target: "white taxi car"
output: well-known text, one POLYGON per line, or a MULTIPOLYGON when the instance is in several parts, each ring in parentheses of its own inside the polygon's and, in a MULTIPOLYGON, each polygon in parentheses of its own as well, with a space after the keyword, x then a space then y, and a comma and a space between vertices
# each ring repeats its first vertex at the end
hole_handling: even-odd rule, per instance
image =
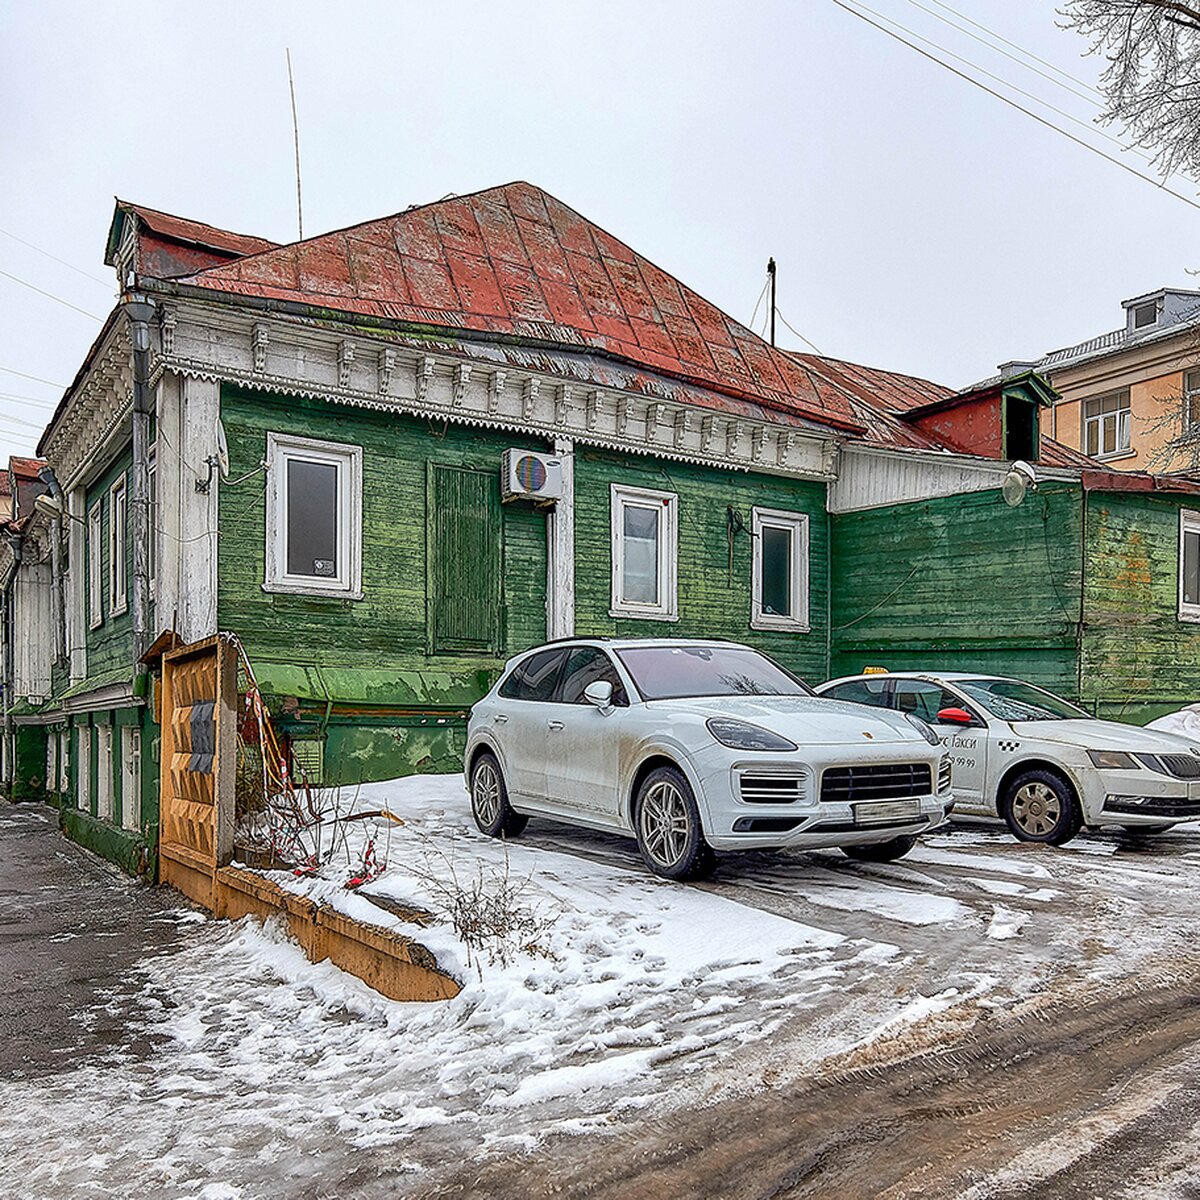
POLYGON ((1096 719, 1074 705, 1028 682, 980 674, 899 672, 870 674, 833 680, 817 688, 818 695, 913 714, 930 723, 951 754, 956 813, 1002 817, 1019 840, 1064 844, 1083 827, 1119 826, 1146 833, 1168 829, 1175 822, 1200 818, 1200 748, 1183 738, 1149 729, 1096 719))
POLYGON ((650 870, 671 879, 697 878, 712 869, 712 850, 771 847, 842 848, 849 856, 884 862, 908 852, 919 834, 942 823, 952 803, 947 756, 927 724, 897 712, 876 712, 815 697, 809 687, 771 659, 749 647, 725 642, 672 639, 572 639, 540 647, 510 662, 495 687, 472 709, 464 767, 475 821, 488 836, 516 836, 532 815, 633 835, 650 870))

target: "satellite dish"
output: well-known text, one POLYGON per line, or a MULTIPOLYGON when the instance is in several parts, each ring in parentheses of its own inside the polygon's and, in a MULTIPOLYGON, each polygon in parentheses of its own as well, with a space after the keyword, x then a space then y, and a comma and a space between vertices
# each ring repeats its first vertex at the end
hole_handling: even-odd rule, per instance
POLYGON ((229 457, 227 441, 223 424, 218 417, 215 427, 217 450, 216 456, 218 468, 222 478, 228 479, 230 471, 229 457))
POLYGON ((1007 505, 1014 508, 1020 505, 1028 490, 1037 490, 1037 477, 1034 468, 1024 461, 1017 460, 1013 463, 1002 484, 1002 496, 1007 505))

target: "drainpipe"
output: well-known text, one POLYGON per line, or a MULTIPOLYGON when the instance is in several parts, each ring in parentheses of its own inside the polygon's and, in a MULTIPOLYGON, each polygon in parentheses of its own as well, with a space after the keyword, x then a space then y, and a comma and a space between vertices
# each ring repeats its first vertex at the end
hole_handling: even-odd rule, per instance
POLYGON ((23 535, 6 529, 13 560, 12 570, 3 587, 4 640, 3 644, 4 668, 2 691, 3 702, 4 782, 10 797, 15 775, 15 751, 11 711, 11 699, 15 683, 13 608, 13 594, 23 555, 23 535))
POLYGON ((130 323, 133 351, 132 474, 130 496, 130 526, 133 554, 131 614, 133 634, 134 695, 144 695, 147 669, 141 660, 149 646, 149 567, 150 531, 148 458, 149 450, 149 426, 152 403, 149 383, 150 323, 156 311, 154 304, 143 294, 129 291, 121 300, 130 323))

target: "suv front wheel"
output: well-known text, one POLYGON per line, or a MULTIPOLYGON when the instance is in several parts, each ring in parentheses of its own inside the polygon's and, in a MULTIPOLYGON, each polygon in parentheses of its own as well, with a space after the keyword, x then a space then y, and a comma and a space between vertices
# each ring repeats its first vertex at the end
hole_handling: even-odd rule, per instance
POLYGON ((634 825, 638 846, 644 861, 654 874, 677 881, 698 879, 710 874, 716 864, 713 852, 704 839, 698 809, 688 781, 678 767, 664 766, 652 770, 641 783, 636 799, 634 825))

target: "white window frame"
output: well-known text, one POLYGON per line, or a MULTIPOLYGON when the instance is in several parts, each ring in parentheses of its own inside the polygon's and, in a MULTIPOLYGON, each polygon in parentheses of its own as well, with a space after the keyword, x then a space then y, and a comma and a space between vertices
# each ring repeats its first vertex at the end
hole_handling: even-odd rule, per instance
POLYGON ((59 772, 58 791, 65 795, 70 791, 70 736, 69 731, 63 730, 57 735, 59 740, 59 772))
POLYGON ((362 487, 362 446, 272 433, 267 434, 268 482, 266 512, 266 577, 262 589, 273 592, 361 599, 362 487), (338 552, 337 573, 329 578, 291 575, 287 571, 286 520, 287 461, 292 458, 332 465, 338 468, 338 552))
POLYGON ((1131 395, 1128 389, 1087 397, 1081 403, 1082 429, 1081 450, 1090 455, 1088 433, 1092 425, 1097 425, 1097 450, 1094 457, 1104 459, 1123 457, 1132 453, 1132 412, 1131 395), (1089 416, 1088 406, 1109 400, 1122 398, 1126 403, 1111 413, 1101 413, 1089 416), (1104 439, 1104 424, 1111 419, 1115 424, 1115 449, 1107 451, 1103 449, 1104 439), (1122 445, 1122 431, 1125 435, 1122 445))
POLYGON ((111 616, 121 615, 128 610, 128 577, 127 554, 128 504, 127 476, 123 473, 111 486, 108 493, 109 529, 109 611, 111 616))
POLYGON ((1184 549, 1186 535, 1200 535, 1200 511, 1182 509, 1180 513, 1177 574, 1178 617, 1179 621, 1200 622, 1200 604, 1189 604, 1184 601, 1184 549))
POLYGON ((103 600, 102 555, 103 517, 101 500, 97 499, 89 508, 87 514, 87 544, 86 548, 89 628, 94 629, 102 625, 104 617, 103 600))
POLYGON ((147 565, 148 591, 151 601, 155 596, 158 561, 158 532, 159 516, 158 511, 156 449, 156 445, 151 447, 148 455, 147 476, 148 543, 147 550, 147 565))
POLYGON ((757 630, 774 630, 796 632, 810 632, 809 591, 809 518, 807 514, 756 507, 752 509, 752 554, 751 627, 757 630), (791 537, 791 555, 792 577, 790 582, 792 616, 763 613, 762 608, 762 532, 765 527, 787 530, 791 537))
POLYGON ((111 822, 114 815, 113 762, 113 727, 109 725, 98 725, 96 729, 97 745, 97 818, 111 822))
POLYGON ((79 724, 76 728, 77 742, 77 773, 76 804, 81 810, 91 814, 92 807, 91 776, 92 726, 79 724))
POLYGON ((141 730, 135 725, 121 726, 121 823, 124 828, 135 831, 141 830, 141 730))
POLYGON ((612 585, 610 615, 673 622, 678 620, 677 574, 678 560, 678 495, 670 492, 611 484, 611 514, 612 585), (649 604, 625 600, 623 571, 624 553, 624 511, 627 506, 660 508, 662 514, 659 525, 658 553, 659 603, 649 604))
POLYGON ((52 792, 56 791, 59 776, 58 761, 58 754, 59 744, 57 734, 52 732, 47 735, 46 750, 45 791, 52 792))

